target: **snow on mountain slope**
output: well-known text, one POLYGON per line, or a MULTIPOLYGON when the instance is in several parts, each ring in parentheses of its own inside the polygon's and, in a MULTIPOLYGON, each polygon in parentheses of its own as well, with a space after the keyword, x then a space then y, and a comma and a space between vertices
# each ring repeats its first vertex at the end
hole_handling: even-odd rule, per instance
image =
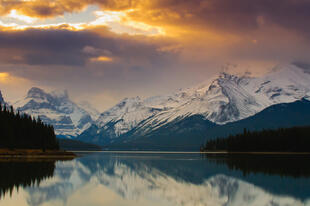
POLYGON ((109 110, 102 113, 96 122, 98 127, 105 127, 105 125, 111 122, 117 123, 114 126, 115 131, 115 135, 118 136, 122 134, 127 132, 133 128, 139 123, 144 120, 156 114, 161 111, 161 109, 149 107, 149 106, 143 104, 139 97, 135 97, 137 98, 126 98, 116 105, 109 110))
POLYGON ((96 124, 99 128, 103 128, 109 123, 113 122, 116 137, 129 131, 134 128, 142 134, 155 129, 175 120, 179 120, 183 118, 198 114, 215 123, 222 124, 239 120, 253 115, 272 105, 280 103, 289 103, 303 98, 310 99, 310 73, 308 69, 297 64, 289 64, 287 65, 279 65, 273 68, 273 70, 261 77, 252 77, 247 74, 242 76, 238 76, 226 73, 221 73, 218 77, 210 79, 205 82, 194 87, 178 91, 169 95, 152 97, 142 100, 139 98, 125 99, 115 106, 101 114, 96 124))
POLYGON ((4 100, 1 90, 0 92, 0 103, 3 107, 3 105, 8 107, 9 105, 9 103, 5 100, 4 100))
POLYGON ((1 90, 0 92, 0 103, 4 103, 4 99, 3 98, 1 90))
POLYGON ((86 101, 81 101, 83 102, 79 102, 78 105, 80 107, 86 111, 91 116, 93 120, 97 120, 99 118, 100 114, 101 113, 88 102, 86 101))
POLYGON ((85 130, 90 127, 93 122, 91 116, 87 111, 70 100, 67 91, 54 91, 50 93, 47 93, 41 89, 33 87, 29 90, 26 97, 16 102, 13 106, 20 111, 42 119, 43 122, 54 125, 56 135, 61 135, 69 137, 73 137, 78 135, 85 130))

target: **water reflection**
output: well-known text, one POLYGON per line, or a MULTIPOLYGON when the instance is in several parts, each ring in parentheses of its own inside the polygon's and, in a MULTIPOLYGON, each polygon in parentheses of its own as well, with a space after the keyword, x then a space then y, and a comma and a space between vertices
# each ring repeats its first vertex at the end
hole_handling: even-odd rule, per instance
POLYGON ((47 178, 52 177, 54 172, 55 166, 55 161, 43 161, 45 162, 39 161, 34 162, 20 161, 8 161, 2 160, 0 163, 0 169, 1 173, 0 178, 0 199, 8 193, 10 193, 11 196, 14 189, 18 190, 21 186, 22 188, 29 187, 34 185, 38 185, 47 178))
MULTIPOLYGON (((104 154, 100 153, 86 156, 69 162, 57 162, 53 177, 42 181, 39 186, 25 187, 19 191, 13 190, 11 198, 8 194, 0 201, 0 205, 65 205, 69 206, 96 205, 178 205, 186 206, 205 205, 295 205, 310 205, 309 173, 304 172, 300 175, 285 173, 280 175, 274 170, 267 173, 259 169, 244 173, 242 169, 247 163, 243 160, 235 164, 236 160, 205 158, 199 155, 169 154, 170 155, 154 154, 104 154)), ((251 164, 245 171, 251 171, 251 164)), ((270 167, 267 162, 266 167, 270 167)))
POLYGON ((299 178, 300 177, 310 177, 310 157, 305 156, 301 155, 292 156, 280 155, 281 156, 275 155, 224 155, 220 156, 216 155, 217 156, 211 155, 204 155, 210 161, 212 161, 218 164, 226 164, 229 169, 242 171, 244 176, 250 175, 251 174, 262 173, 267 175, 271 175, 288 176, 299 178))

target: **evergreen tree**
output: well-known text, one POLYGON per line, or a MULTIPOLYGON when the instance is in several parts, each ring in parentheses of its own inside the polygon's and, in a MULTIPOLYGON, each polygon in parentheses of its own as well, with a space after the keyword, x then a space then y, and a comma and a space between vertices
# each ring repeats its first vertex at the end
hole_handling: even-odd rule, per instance
POLYGON ((43 123, 40 118, 36 119, 26 114, 20 114, 19 111, 15 113, 14 109, 11 105, 8 109, 6 105, 0 105, 0 129, 1 133, 0 140, 0 148, 19 149, 42 149, 44 152, 46 149, 59 150, 59 145, 56 138, 53 127, 49 125, 43 123))
POLYGON ((305 127, 281 128, 276 130, 250 131, 244 128, 243 134, 231 135, 226 138, 218 138, 208 141, 205 145, 202 151, 219 151, 221 150, 226 151, 249 152, 310 152, 310 125, 305 127))

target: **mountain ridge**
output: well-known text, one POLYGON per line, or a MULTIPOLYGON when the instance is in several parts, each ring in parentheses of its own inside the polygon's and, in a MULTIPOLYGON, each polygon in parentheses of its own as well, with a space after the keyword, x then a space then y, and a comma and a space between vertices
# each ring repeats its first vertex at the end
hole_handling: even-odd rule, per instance
POLYGON ((102 113, 93 126, 83 132, 80 136, 95 135, 97 139, 103 138, 102 142, 109 143, 117 141, 118 137, 123 137, 135 135, 146 136, 170 123, 191 117, 197 115, 215 124, 223 125, 250 117, 273 105, 284 103, 288 103, 303 99, 310 99, 310 74, 305 66, 301 67, 295 64, 275 66, 272 71, 261 77, 252 77, 247 74, 239 76, 222 72, 217 78, 208 80, 194 87, 181 90, 168 95, 150 97, 142 100, 138 97, 134 98, 126 98, 111 108, 102 113))
MULTIPOLYGON (((134 130, 124 135, 112 142, 105 141, 105 149, 119 150, 163 150, 186 151, 198 151, 200 146, 208 140, 220 137, 226 137, 233 134, 242 133, 245 128, 251 131, 259 131, 265 129, 275 129, 283 127, 304 126, 310 125, 310 101, 304 99, 291 103, 284 103, 271 106, 256 114, 245 119, 223 125, 214 124, 200 115, 196 115, 183 119, 177 120, 166 125, 145 135, 141 135, 134 130)), ((89 142, 96 140, 103 140, 95 132, 90 136, 81 134, 78 140, 89 142)))

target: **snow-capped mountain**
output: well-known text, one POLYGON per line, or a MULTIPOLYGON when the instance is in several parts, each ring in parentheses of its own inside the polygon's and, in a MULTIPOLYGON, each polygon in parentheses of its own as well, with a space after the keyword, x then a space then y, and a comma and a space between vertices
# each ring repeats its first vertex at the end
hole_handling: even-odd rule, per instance
MULTIPOLYGON (((233 75, 226 73, 222 73, 212 81, 208 81, 190 89, 182 90, 165 99, 180 103, 174 106, 166 112, 158 114, 156 120, 160 122, 170 121, 176 119, 199 114, 203 115, 206 119, 218 124, 223 124, 239 120, 253 115, 267 107, 275 104, 292 102, 304 98, 310 98, 310 74, 305 72, 305 70, 294 65, 277 66, 269 73, 262 77, 251 77, 247 75, 239 76, 233 75)), ((166 104, 161 101, 161 105, 166 104)), ((149 98, 145 101, 149 102, 149 98)))
POLYGON ((163 110, 148 106, 138 97, 135 98, 126 98, 119 103, 115 106, 108 110, 102 113, 96 122, 99 128, 104 127, 111 122, 115 122, 114 127, 116 136, 118 136, 129 131, 142 121, 156 114, 163 110))
POLYGON ((3 98, 1 90, 0 92, 0 103, 4 103, 4 99, 3 98))
POLYGON ((70 99, 67 91, 55 91, 48 93, 41 89, 33 87, 28 92, 26 96, 22 99, 14 103, 14 107, 20 111, 36 117, 40 117, 43 122, 54 125, 56 135, 60 135, 68 137, 75 137, 85 130, 93 124, 92 114, 95 119, 97 115, 92 109, 92 113, 88 113, 89 106, 85 109, 79 105, 76 104, 72 101, 70 99))
POLYGON ((191 88, 183 89, 168 95, 151 97, 143 100, 138 97, 134 98, 126 98, 110 109, 101 114, 95 123, 96 127, 91 128, 93 134, 102 134, 105 138, 108 130, 109 138, 114 139, 129 132, 144 135, 176 120, 181 120, 194 115, 202 115, 205 119, 217 124, 225 124, 243 119, 253 115, 272 105, 293 102, 303 98, 310 99, 310 70, 302 64, 289 64, 287 65, 279 65, 274 68, 263 76, 257 77, 253 77, 248 74, 240 75, 235 75, 226 73, 222 73, 216 77, 210 79, 203 83, 191 88))
POLYGON ((77 105, 82 108, 87 112, 88 112, 90 116, 91 116, 93 120, 97 120, 99 118, 100 114, 101 113, 88 102, 86 101, 82 101, 83 102, 79 102, 77 105))

